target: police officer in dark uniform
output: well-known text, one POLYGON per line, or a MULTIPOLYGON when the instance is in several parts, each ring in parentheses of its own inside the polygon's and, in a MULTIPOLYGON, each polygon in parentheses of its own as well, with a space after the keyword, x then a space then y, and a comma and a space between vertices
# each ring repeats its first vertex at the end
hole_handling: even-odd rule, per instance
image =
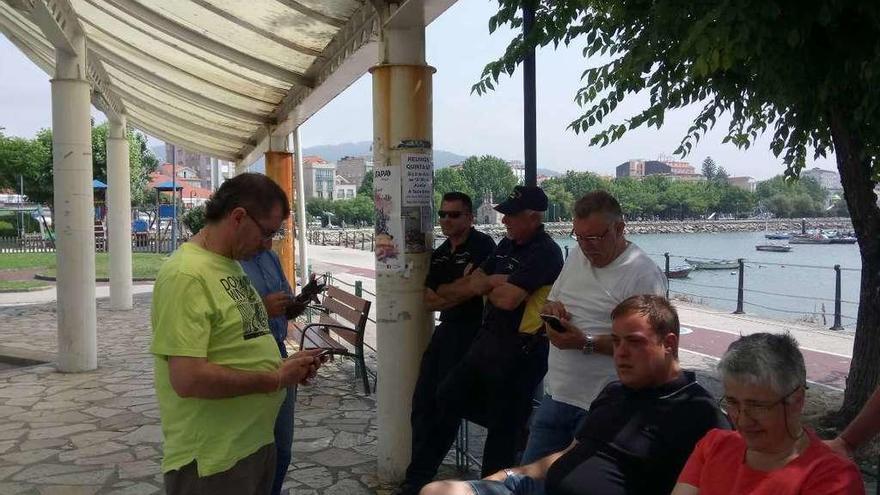
POLYGON ((440 226, 447 240, 433 251, 429 272, 425 284, 425 304, 430 311, 440 311, 440 321, 422 358, 419 377, 413 394, 411 420, 412 430, 412 458, 406 474, 406 479, 396 493, 401 494, 415 494, 434 477, 439 466, 453 443, 461 417, 437 406, 437 385, 466 353, 480 327, 483 309, 483 298, 478 295, 455 297, 441 297, 437 291, 468 274, 485 261, 496 248, 492 237, 473 229, 473 208, 471 198, 462 192, 451 192, 444 195, 439 212, 440 226))
POLYGON ((516 463, 516 451, 524 442, 523 434, 531 411, 534 390, 547 371, 548 341, 540 331, 543 325, 539 312, 563 266, 562 250, 545 231, 542 220, 548 205, 547 195, 539 188, 534 186, 517 186, 507 199, 494 208, 504 214, 503 222, 507 229, 507 237, 501 241, 492 256, 470 275, 457 282, 441 287, 438 293, 441 297, 487 296, 482 327, 466 355, 441 384, 438 393, 440 405, 456 411, 463 416, 487 427, 488 431, 482 461, 483 476, 516 463))

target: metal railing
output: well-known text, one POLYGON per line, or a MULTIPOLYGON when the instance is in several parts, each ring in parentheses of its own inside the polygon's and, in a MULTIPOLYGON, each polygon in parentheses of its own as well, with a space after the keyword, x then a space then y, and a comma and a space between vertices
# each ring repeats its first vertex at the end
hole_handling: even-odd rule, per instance
POLYGON ((55 245, 53 241, 39 237, 26 236, 24 237, 0 237, 0 253, 30 253, 51 252, 55 252, 55 245))
MULTIPOLYGON (((843 305, 858 307, 859 302, 843 299, 841 273, 845 271, 856 272, 861 271, 853 268, 845 268, 838 264, 831 266, 808 265, 787 263, 783 264, 764 261, 752 261, 742 258, 736 259, 736 269, 737 280, 736 287, 706 284, 675 278, 669 278, 671 271, 670 267, 672 258, 686 259, 666 252, 661 254, 657 253, 648 253, 653 256, 662 256, 664 260, 663 270, 669 282, 667 297, 672 293, 690 297, 731 303, 734 307, 733 314, 746 314, 746 310, 749 306, 783 314, 825 318, 832 315, 831 330, 844 330, 843 321, 856 322, 856 316, 844 314, 843 305), (834 281, 834 297, 824 297, 817 295, 810 296, 750 288, 746 288, 746 268, 764 268, 765 267, 811 269, 833 271, 834 281), (793 310, 774 306, 764 302, 758 302, 750 296, 772 296, 801 301, 809 301, 821 304, 822 311, 810 311, 806 309, 793 310), (689 288, 712 289, 716 292, 721 291, 729 296, 714 294, 699 293, 689 288), (825 303, 833 304, 833 313, 825 310, 825 303)), ((693 256, 686 256, 687 260, 711 262, 718 262, 723 260, 693 256)))
POLYGON ((356 249, 373 251, 375 246, 375 235, 374 231, 354 230, 343 230, 325 230, 309 231, 307 235, 310 244, 328 246, 326 245, 345 247, 356 249))

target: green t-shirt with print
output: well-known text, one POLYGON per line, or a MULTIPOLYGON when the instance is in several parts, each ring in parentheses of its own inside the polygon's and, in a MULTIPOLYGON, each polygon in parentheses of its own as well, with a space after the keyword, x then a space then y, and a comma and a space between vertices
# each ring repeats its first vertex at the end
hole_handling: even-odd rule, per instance
POLYGON ((155 381, 164 439, 163 472, 179 469, 196 459, 200 477, 227 471, 240 460, 274 441, 273 430, 284 392, 254 394, 224 399, 180 398, 172 388, 169 377, 168 356, 202 357, 215 364, 246 371, 273 371, 279 367, 282 358, 269 328, 267 315, 261 299, 236 261, 216 254, 186 242, 161 267, 154 286, 151 316, 153 335, 150 351, 155 357, 155 381))

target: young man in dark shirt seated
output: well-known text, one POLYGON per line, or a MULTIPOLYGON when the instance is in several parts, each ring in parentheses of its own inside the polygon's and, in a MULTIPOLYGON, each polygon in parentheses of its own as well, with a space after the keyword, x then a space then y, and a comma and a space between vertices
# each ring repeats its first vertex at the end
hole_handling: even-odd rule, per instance
POLYGON ((642 295, 628 298, 617 306, 612 313, 613 357, 619 380, 606 386, 592 404, 582 427, 568 448, 527 465, 503 470, 478 481, 432 483, 422 490, 421 495, 577 495, 670 494, 678 475, 697 441, 711 428, 730 429, 730 424, 709 392, 696 382, 694 373, 680 370, 678 361, 679 321, 675 308, 662 296, 642 295))

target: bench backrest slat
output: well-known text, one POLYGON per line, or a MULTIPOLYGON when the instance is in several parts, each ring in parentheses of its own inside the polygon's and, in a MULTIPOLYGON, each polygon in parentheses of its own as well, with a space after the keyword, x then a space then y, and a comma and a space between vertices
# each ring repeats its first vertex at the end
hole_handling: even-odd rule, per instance
MULTIPOLYGON (((353 327, 354 332, 358 335, 357 339, 363 339, 363 334, 368 318, 371 301, 363 299, 334 286, 328 286, 323 300, 322 305, 332 314, 350 323, 353 327)), ((346 340, 351 342, 352 335, 344 331, 342 332, 335 332, 346 340)))

